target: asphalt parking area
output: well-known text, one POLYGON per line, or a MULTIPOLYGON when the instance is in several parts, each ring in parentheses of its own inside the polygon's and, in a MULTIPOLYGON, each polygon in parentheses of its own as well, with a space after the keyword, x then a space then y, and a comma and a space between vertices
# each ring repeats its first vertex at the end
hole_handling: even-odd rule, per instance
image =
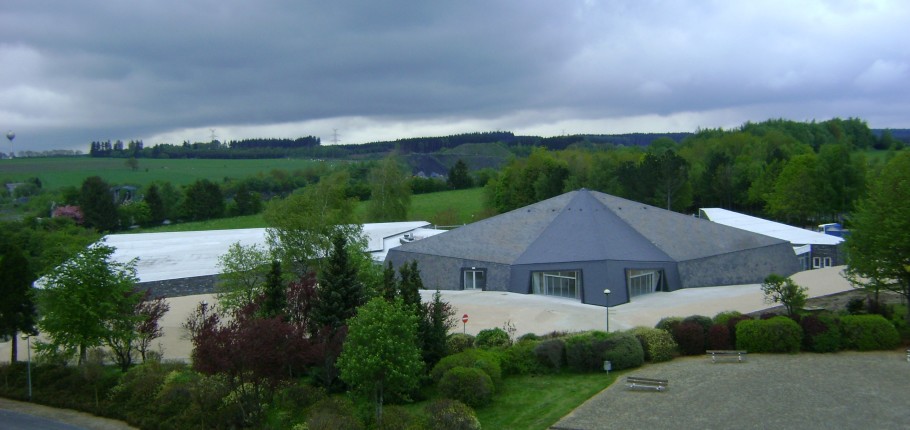
POLYGON ((707 357, 687 357, 623 372, 614 384, 589 400, 554 425, 551 429, 700 429, 729 428, 764 429, 910 429, 910 365, 907 361, 905 349, 882 352, 845 352, 834 354, 751 354, 743 364, 733 362, 713 364, 707 357), (629 375, 669 379, 669 389, 663 392, 630 390, 621 382, 629 375))

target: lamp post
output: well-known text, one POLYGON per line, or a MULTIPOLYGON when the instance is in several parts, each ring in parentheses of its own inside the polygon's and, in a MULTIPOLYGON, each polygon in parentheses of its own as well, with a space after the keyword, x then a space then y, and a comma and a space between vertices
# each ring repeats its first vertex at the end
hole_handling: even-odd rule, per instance
POLYGON ((611 292, 609 289, 605 289, 604 292, 606 299, 605 307, 606 311, 606 331, 609 332, 609 296, 611 292))
POLYGON ((21 338, 27 342, 27 374, 28 396, 28 401, 32 401, 32 393, 31 372, 30 363, 31 359, 30 348, 30 339, 31 335, 27 333, 22 333, 21 338))

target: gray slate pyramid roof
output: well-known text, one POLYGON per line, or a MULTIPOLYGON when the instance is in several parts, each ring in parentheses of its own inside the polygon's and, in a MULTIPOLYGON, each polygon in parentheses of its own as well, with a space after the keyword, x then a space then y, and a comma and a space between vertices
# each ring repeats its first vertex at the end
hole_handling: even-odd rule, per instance
POLYGON ((423 253, 507 264, 523 264, 613 260, 618 261, 684 261, 785 243, 781 240, 749 232, 602 193, 583 189, 567 193, 432 237, 400 246, 399 251, 423 253))

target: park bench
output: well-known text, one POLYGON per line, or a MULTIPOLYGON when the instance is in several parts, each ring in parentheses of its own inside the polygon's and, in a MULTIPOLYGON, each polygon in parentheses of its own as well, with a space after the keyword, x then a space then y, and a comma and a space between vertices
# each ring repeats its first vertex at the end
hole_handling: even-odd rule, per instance
POLYGON ((734 360, 738 362, 743 362, 748 351, 738 350, 707 350, 706 354, 711 357, 712 363, 717 363, 718 360, 734 360))
POLYGON ((658 391, 664 391, 668 386, 668 380, 664 379, 643 378, 641 377, 629 376, 625 378, 629 389, 652 389, 658 391))

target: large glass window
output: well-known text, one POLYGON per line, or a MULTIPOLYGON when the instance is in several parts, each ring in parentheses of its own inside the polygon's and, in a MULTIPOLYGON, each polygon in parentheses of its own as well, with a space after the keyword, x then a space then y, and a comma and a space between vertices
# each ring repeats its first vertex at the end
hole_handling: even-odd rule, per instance
POLYGON ((464 269, 463 274, 463 289, 467 290, 472 289, 477 289, 484 290, 486 284, 485 269, 473 269, 464 269))
POLYGON ((581 286, 580 271, 553 271, 551 272, 532 272, 532 290, 534 294, 538 294, 577 299, 578 300, 581 286))
POLYGON ((630 269, 626 272, 628 273, 627 283, 629 290, 630 298, 659 291, 662 276, 662 270, 646 269, 642 270, 636 269, 630 269))

